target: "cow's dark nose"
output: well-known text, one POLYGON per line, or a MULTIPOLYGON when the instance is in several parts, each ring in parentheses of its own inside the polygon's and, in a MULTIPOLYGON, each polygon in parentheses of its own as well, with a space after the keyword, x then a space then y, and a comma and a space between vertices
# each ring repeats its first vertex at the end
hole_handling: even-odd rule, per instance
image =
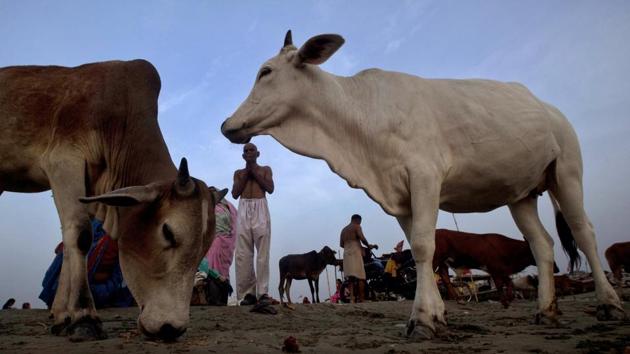
POLYGON ((160 330, 157 335, 159 338, 165 341, 174 341, 186 331, 186 328, 176 328, 170 324, 169 325, 168 323, 161 326, 160 330))

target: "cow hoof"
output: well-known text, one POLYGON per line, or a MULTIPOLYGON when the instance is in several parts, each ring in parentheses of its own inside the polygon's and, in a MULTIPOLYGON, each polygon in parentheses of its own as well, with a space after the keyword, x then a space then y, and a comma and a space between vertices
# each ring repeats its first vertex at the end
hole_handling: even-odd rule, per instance
POLYGON ((596 318, 600 321, 619 321, 628 319, 625 313, 622 309, 610 304, 602 304, 597 306, 596 318))
POLYGON ((410 320, 407 325, 405 336, 410 339, 414 339, 427 340, 433 339, 435 336, 435 331, 432 329, 422 324, 417 324, 415 320, 410 320))
POLYGON ((542 313, 537 313, 534 318, 534 319, 533 323, 537 325, 551 326, 555 327, 559 327, 561 326, 559 320, 558 322, 557 316, 549 316, 542 313))
POLYGON ((67 329, 71 322, 71 318, 68 316, 69 317, 65 317, 63 322, 59 323, 53 324, 50 329, 51 334, 59 336, 62 336, 67 334, 67 329))
POLYGON ((70 341, 75 342, 98 340, 106 339, 108 334, 103 330, 101 320, 88 317, 84 317, 73 324, 67 328, 70 341))

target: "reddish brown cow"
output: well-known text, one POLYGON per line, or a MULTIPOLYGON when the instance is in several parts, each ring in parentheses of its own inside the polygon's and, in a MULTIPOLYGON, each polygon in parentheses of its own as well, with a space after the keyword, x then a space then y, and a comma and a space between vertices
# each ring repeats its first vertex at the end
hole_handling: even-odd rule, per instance
POLYGON ((621 242, 611 245, 605 252, 605 256, 616 281, 621 285, 622 277, 622 267, 626 272, 630 272, 630 242, 621 242))
MULTIPOLYGON (((528 266, 536 264, 528 242, 509 238, 499 234, 477 234, 441 229, 436 229, 436 245, 433 262, 433 269, 437 270, 448 291, 448 299, 457 299, 457 294, 450 281, 448 274, 448 268, 460 268, 479 269, 489 273, 501 295, 501 302, 506 309, 513 298, 513 286, 510 275, 520 272, 528 266), (502 291, 505 284, 506 292, 502 291)), ((559 271, 554 262, 554 273, 559 271)))

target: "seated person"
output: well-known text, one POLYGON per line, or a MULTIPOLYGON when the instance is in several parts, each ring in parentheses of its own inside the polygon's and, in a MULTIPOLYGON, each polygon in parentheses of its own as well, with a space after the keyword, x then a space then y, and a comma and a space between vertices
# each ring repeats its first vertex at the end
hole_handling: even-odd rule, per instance
POLYGON ((402 253, 402 250, 404 241, 400 241, 394 248, 394 253, 391 254, 389 259, 386 264, 384 271, 384 273, 386 273, 393 278, 397 277, 397 272, 399 265, 397 261, 400 258, 396 256, 401 253, 402 253))
POLYGON ((13 307, 16 301, 14 298, 9 298, 5 303, 2 308, 2 310, 8 310, 13 309, 13 307))
POLYGON ((229 279, 229 270, 233 260, 235 247, 237 212, 235 207, 224 198, 215 207, 215 217, 216 221, 215 232, 215 238, 206 254, 199 265, 197 273, 195 277, 195 286, 192 299, 190 304, 197 305, 227 305, 227 298, 233 291, 229 279))
MULTIPOLYGON (((96 308, 113 307, 127 307, 134 305, 134 300, 123 278, 118 259, 118 248, 117 241, 113 240, 103 229, 100 221, 93 219, 92 223, 93 241, 87 257, 88 280, 96 308)), ((47 305, 49 309, 52 305, 58 285, 58 281, 63 259, 63 243, 60 243, 55 250, 56 256, 46 273, 42 283, 43 289, 39 296, 47 305)))

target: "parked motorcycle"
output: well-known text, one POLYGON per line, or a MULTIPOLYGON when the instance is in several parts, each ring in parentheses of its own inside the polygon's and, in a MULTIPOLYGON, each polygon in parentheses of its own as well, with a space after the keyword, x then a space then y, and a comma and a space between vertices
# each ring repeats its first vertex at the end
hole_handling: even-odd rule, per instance
MULTIPOLYGON (((364 266, 366 275, 365 298, 375 301, 392 300, 396 300, 400 297, 407 299, 414 299, 416 288, 416 277, 417 275, 414 261, 410 250, 381 255, 379 258, 370 250, 364 247, 363 258, 364 266), (397 265, 396 276, 385 272, 385 267, 390 258, 393 258, 397 265)), ((341 302, 350 302, 347 296, 346 288, 350 285, 348 279, 342 283, 341 296, 341 302)))

